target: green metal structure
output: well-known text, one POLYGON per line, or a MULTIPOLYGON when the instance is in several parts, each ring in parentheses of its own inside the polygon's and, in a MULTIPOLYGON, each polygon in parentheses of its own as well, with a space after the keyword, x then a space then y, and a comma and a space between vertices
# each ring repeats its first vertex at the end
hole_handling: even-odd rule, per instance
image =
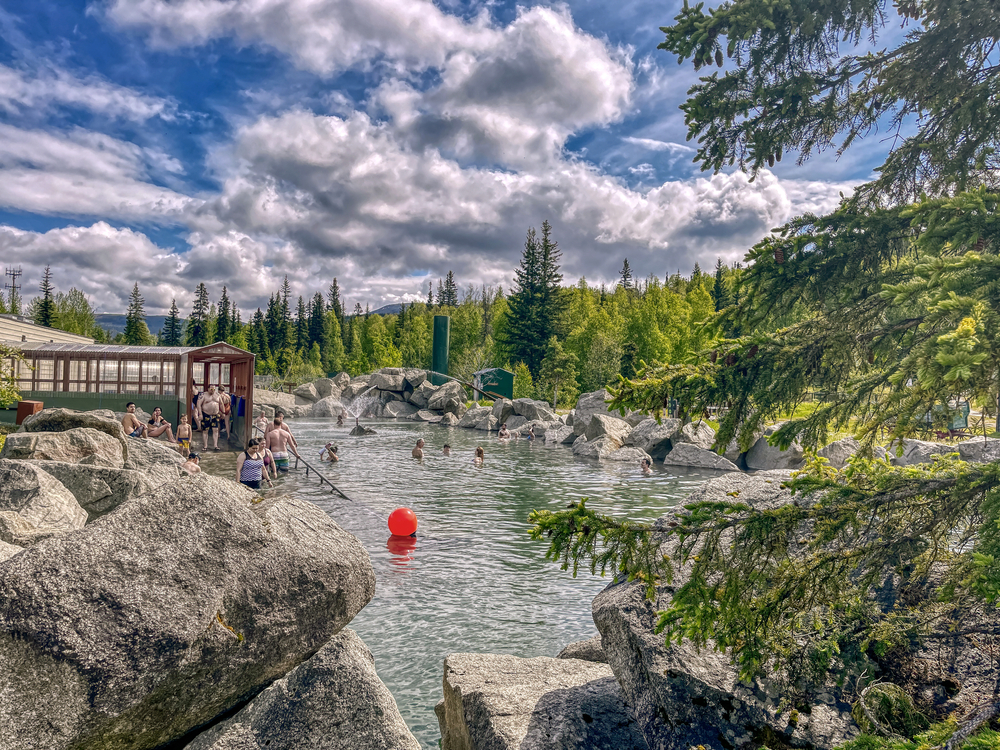
POLYGON ((430 381, 435 385, 442 385, 447 381, 437 373, 447 374, 450 342, 450 317, 443 315, 435 315, 433 321, 433 332, 432 355, 430 381))
POLYGON ((513 390, 514 374, 501 368, 488 368, 475 373, 474 387, 478 390, 487 391, 500 395, 508 399, 513 399, 513 390))

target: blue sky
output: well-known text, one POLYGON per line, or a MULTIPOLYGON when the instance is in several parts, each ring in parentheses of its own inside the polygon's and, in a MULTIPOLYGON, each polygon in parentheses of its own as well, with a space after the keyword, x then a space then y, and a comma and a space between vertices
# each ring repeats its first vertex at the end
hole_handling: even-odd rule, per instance
POLYGON ((395 0, 15 0, 0 7, 0 263, 22 266, 26 297, 34 295, 44 265, 51 264, 57 289, 81 288, 98 311, 121 312, 136 281, 151 313, 165 311, 172 298, 186 311, 201 280, 216 299, 224 283, 245 312, 262 304, 287 273, 296 295, 324 291, 336 275, 350 307, 424 298, 428 284, 452 270, 460 284, 509 284, 528 228, 548 219, 561 246, 566 280, 613 281, 626 256, 637 275, 658 275, 739 259, 749 245, 798 212, 833 208, 839 193, 866 179, 884 154, 884 144, 866 142, 839 161, 825 154, 798 168, 790 158, 751 183, 740 173, 709 175, 694 166, 679 105, 696 75, 656 46, 681 3, 628 0, 588 0, 571 4, 395 0))

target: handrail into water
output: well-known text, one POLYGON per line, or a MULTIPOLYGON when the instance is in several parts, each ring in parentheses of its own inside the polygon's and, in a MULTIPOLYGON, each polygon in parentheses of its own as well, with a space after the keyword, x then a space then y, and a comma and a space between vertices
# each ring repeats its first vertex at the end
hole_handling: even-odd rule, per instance
POLYGON ((458 382, 464 386, 470 388, 474 391, 490 397, 495 400, 500 399, 506 399, 506 397, 496 393, 478 388, 473 384, 456 377, 431 370, 429 370, 428 373, 440 376, 453 381, 458 382))
POLYGON ((296 460, 295 467, 297 470, 299 461, 306 465, 306 476, 308 476, 310 469, 317 474, 321 482, 325 482, 335 491, 345 499, 354 502, 353 499, 348 496, 331 482, 332 481, 325 475, 300 456, 296 454, 296 460))

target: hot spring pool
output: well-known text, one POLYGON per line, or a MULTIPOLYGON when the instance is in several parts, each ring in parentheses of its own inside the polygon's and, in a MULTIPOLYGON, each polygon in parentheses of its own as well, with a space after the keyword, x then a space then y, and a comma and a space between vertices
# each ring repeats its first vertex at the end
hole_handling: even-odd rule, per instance
POLYGON ((278 491, 313 501, 366 546, 378 577, 375 597, 351 624, 374 653, 378 674, 391 691, 408 726, 425 748, 437 748, 440 735, 433 707, 442 696, 443 659, 451 652, 506 653, 524 657, 556 655, 567 643, 597 634, 591 616, 591 600, 608 581, 583 572, 576 579, 544 559, 545 545, 529 540, 527 518, 531 509, 557 509, 584 496, 596 511, 637 520, 653 520, 678 503, 695 487, 715 474, 655 468, 651 476, 643 476, 637 464, 602 463, 574 457, 568 446, 545 446, 542 441, 502 443, 480 431, 404 422, 367 422, 378 434, 352 438, 331 419, 289 420, 303 456, 329 476, 352 500, 343 499, 301 468, 276 483, 278 491), (398 505, 413 508, 420 522, 415 544, 388 544, 387 515, 398 505), (339 444, 340 463, 319 465, 318 452, 329 439, 339 444), (411 458, 410 451, 419 436, 427 442, 422 463, 411 458), (486 464, 478 468, 471 461, 477 444, 485 448, 486 464), (450 458, 440 454, 445 442, 453 446, 450 458))

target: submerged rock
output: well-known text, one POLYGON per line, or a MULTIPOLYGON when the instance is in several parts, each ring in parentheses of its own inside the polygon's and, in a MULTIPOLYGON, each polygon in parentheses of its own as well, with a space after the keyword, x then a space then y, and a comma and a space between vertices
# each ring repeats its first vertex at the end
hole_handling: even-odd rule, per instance
POLYGON ((269 686, 234 716, 198 735, 184 750, 236 750, 240 748, 288 748, 316 750, 348 749, 357 750, 420 750, 420 745, 409 731, 398 710, 395 700, 376 674, 373 655, 354 630, 345 629, 336 635, 312 657, 269 686))
POLYGON ((374 594, 374 574, 365 548, 313 504, 286 498, 264 500, 233 482, 200 474, 136 499, 82 529, 29 548, 0 564, 0 692, 0 730, 5 750, 100 748, 142 750, 172 742, 250 697, 306 659, 349 622, 374 594))
POLYGON ((349 432, 349 436, 361 436, 372 435, 377 434, 375 430, 358 424, 349 432))
POLYGON ((475 654, 450 654, 445 661, 444 700, 436 707, 442 735, 442 750, 589 750, 646 750, 646 746, 623 702, 620 689, 607 665, 582 660, 539 657, 526 659, 505 655, 475 654))

